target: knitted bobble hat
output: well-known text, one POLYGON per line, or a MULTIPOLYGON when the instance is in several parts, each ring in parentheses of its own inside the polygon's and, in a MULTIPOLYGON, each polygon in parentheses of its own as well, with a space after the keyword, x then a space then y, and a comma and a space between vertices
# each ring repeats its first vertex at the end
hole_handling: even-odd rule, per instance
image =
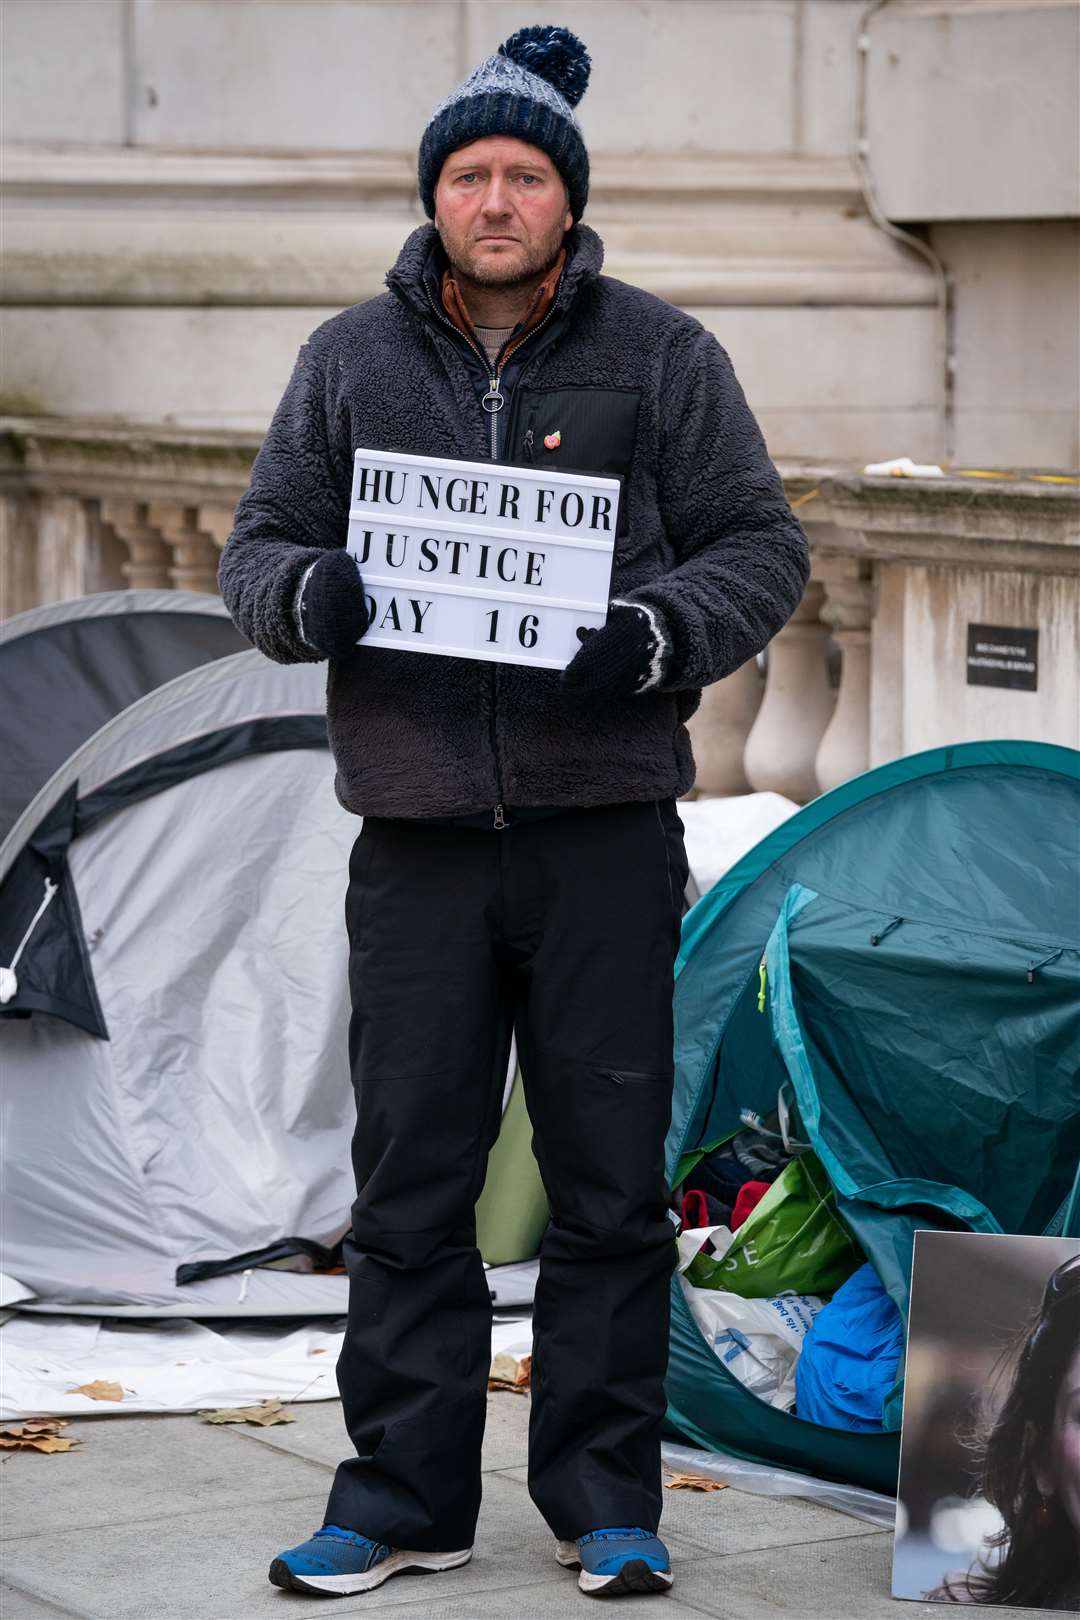
POLYGON ((565 27, 536 25, 519 30, 509 38, 436 108, 422 136, 418 160, 419 194, 428 217, 435 217, 435 187, 446 157, 461 146, 489 135, 512 135, 539 148, 551 158, 567 186, 570 210, 576 223, 583 213, 588 195, 589 161, 582 134, 573 112, 588 85, 591 61, 582 42, 565 27))

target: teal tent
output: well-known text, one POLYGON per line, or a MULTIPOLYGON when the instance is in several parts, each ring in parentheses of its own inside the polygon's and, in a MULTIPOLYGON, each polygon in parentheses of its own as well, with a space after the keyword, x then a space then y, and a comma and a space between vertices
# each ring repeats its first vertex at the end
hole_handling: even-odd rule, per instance
MULTIPOLYGON (((781 1083, 794 1092, 804 1129, 837 1194, 837 1209, 906 1319, 913 1234, 918 1227, 1080 1235, 1080 752, 1035 742, 1001 741, 941 748, 889 763, 814 801, 757 845, 685 916, 676 976, 676 1082, 667 1172, 674 1186, 697 1154, 740 1130, 742 1110, 775 1111, 781 1083)), ((729 1374, 702 1337, 675 1278, 668 1382, 669 1424, 684 1437, 710 1448, 892 1493, 898 1471, 900 1385, 889 1398, 882 1434, 827 1429, 764 1403, 729 1374)))

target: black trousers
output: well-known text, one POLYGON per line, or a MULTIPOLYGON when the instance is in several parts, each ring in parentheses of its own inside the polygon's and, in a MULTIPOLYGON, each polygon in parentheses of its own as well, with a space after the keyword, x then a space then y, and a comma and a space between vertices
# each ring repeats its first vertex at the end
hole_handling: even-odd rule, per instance
POLYGON ((351 997, 350 1056, 357 1108, 353 1155, 357 1194, 344 1247, 350 1284, 348 1324, 337 1368, 346 1425, 357 1452, 337 1468, 326 1519, 401 1548, 451 1551, 472 1545, 481 1495, 480 1457, 490 1353, 491 1301, 475 1238, 474 1210, 498 1128, 512 1032, 516 1035, 536 1155, 552 1213, 542 1245, 534 1315, 533 1390, 529 1442, 529 1492, 555 1535, 566 1540, 605 1525, 657 1528, 661 1508, 660 1447, 675 1232, 667 1216, 663 1158, 673 1083, 673 975, 688 868, 674 799, 584 808, 491 831, 367 817, 352 851, 346 909, 351 997))

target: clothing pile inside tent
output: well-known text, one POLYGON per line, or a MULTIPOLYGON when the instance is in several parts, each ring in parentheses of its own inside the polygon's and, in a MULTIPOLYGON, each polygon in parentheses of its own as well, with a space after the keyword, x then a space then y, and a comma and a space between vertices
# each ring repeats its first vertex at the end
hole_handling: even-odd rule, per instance
POLYGON ((903 1324, 898 1310, 836 1212, 836 1194, 808 1143, 794 1142, 789 1134, 751 1125, 703 1157, 688 1171, 675 1205, 680 1212, 679 1269, 684 1294, 695 1322, 727 1370, 759 1398, 780 1409, 836 1428, 881 1431, 885 1400, 894 1384, 903 1347, 903 1324))

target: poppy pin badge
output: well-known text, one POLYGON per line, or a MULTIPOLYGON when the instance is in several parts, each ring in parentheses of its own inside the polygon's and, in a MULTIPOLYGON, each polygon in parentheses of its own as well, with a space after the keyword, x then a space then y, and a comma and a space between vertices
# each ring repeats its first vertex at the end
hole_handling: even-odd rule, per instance
POLYGON ((551 451, 557 450, 561 444, 561 430, 557 430, 546 435, 543 440, 545 448, 551 451))

